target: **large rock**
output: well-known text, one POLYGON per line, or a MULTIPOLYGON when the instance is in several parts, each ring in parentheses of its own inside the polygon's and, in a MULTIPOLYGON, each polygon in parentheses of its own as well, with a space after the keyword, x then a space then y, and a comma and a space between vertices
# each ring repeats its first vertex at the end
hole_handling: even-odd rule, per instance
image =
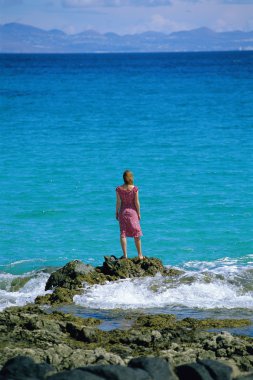
POLYGON ((46 363, 35 363, 30 357, 24 356, 18 356, 5 363, 0 373, 0 380, 113 380, 205 380, 232 380, 232 378, 236 380, 252 380, 252 373, 245 374, 235 379, 232 375, 232 369, 227 365, 215 361, 207 360, 196 363, 190 363, 172 368, 170 364, 164 360, 158 357, 139 357, 131 360, 128 364, 128 366, 119 364, 109 364, 91 365, 70 369, 56 373, 55 369, 46 363))
POLYGON ((129 367, 136 368, 140 368, 146 371, 150 376, 153 380, 162 380, 160 379, 176 380, 176 377, 171 367, 167 361, 161 358, 143 357, 139 357, 141 358, 135 358, 130 361, 128 365, 129 367))
POLYGON ((151 379, 147 372, 141 369, 137 368, 134 369, 123 366, 113 365, 115 366, 109 365, 103 365, 99 366, 96 366, 84 367, 83 370, 85 373, 89 373, 93 375, 95 375, 101 378, 101 379, 112 380, 147 380, 151 380, 151 379))
POLYGON ((34 379, 41 380, 45 379, 45 376, 51 372, 53 372, 53 367, 52 367, 46 363, 40 364, 36 364, 30 357, 26 356, 18 356, 11 359, 6 362, 2 369, 0 373, 0 380, 25 380, 34 379))
POLYGON ((96 267, 84 264, 82 261, 76 260, 68 263, 63 267, 52 273, 46 284, 45 290, 53 290, 52 294, 47 294, 43 296, 38 296, 35 301, 36 304, 52 304, 50 305, 68 304, 72 303, 74 295, 79 294, 83 292, 83 283, 87 283, 91 285, 98 284, 103 284, 107 281, 114 281, 120 279, 149 276, 153 276, 160 272, 164 276, 175 276, 184 272, 171 268, 169 269, 165 268, 160 260, 156 258, 148 258, 144 260, 140 260, 137 258, 124 260, 118 259, 114 256, 105 256, 105 260, 102 266, 96 267))
POLYGON ((190 379, 195 380, 232 380, 232 369, 227 365, 218 362, 213 360, 203 360, 196 363, 192 363, 179 366, 176 368, 176 372, 180 380, 190 379))
POLYGON ((176 372, 179 378, 179 380, 191 379, 192 380, 214 380, 214 378, 213 378, 205 367, 197 363, 189 363, 191 364, 186 364, 179 366, 176 368, 176 372))
POLYGON ((198 363, 206 368, 211 375, 213 379, 218 380, 230 380, 232 376, 232 370, 229 366, 224 364, 217 361, 211 360, 199 360, 198 363))
POLYGON ((86 371, 80 370, 81 369, 78 369, 70 371, 65 371, 54 375, 47 379, 54 380, 103 380, 105 379, 101 377, 86 371))
POLYGON ((101 267, 96 268, 111 279, 113 280, 129 278, 137 277, 154 276, 158 273, 165 275, 177 275, 183 272, 175 269, 170 269, 165 268, 160 260, 156 258, 147 258, 144 260, 139 260, 138 258, 123 260, 118 259, 113 256, 105 256, 105 261, 101 267))
POLYGON ((77 290, 82 287, 82 282, 97 283, 100 281, 100 277, 93 266, 84 264, 84 263, 78 260, 76 260, 66 264, 64 267, 52 273, 48 280, 46 284, 45 290, 50 290, 58 287, 65 288, 72 290, 77 290))

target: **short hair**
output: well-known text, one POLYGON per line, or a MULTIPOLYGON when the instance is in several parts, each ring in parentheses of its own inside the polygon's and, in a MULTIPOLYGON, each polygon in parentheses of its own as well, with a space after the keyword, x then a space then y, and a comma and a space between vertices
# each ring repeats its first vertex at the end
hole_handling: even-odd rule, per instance
POLYGON ((123 179, 125 184, 128 185, 132 185, 133 183, 133 173, 129 170, 125 170, 123 174, 123 179))

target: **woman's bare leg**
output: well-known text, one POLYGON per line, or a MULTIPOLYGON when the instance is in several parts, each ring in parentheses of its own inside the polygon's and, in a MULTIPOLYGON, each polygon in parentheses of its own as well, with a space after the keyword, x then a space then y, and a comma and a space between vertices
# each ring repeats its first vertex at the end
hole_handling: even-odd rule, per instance
POLYGON ((134 238, 135 240, 135 245, 138 253, 138 257, 141 259, 143 259, 144 258, 142 254, 141 240, 140 237, 136 237, 134 238))
POLYGON ((124 258, 127 258, 127 241, 125 237, 120 236, 120 241, 123 253, 124 258))

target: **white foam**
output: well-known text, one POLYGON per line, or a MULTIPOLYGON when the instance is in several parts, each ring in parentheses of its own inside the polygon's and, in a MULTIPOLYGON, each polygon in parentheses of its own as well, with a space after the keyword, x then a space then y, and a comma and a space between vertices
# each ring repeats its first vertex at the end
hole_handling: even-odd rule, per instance
POLYGON ((225 274, 242 272, 240 271, 247 269, 252 269, 252 260, 253 254, 248 255, 237 258, 226 257, 222 258, 212 261, 192 261, 186 262, 182 265, 180 269, 187 270, 191 270, 195 271, 204 272, 210 271, 214 273, 225 274))
MULTIPOLYGON (((33 278, 28 281, 19 291, 14 292, 8 291, 10 289, 0 290, 0 310, 4 309, 11 306, 22 306, 28 303, 33 302, 38 295, 44 295, 51 292, 49 291, 45 292, 45 287, 48 277, 49 279, 49 274, 43 273, 39 273, 33 278)), ((1 274, 0 279, 5 278, 11 280, 10 283, 14 278, 19 277, 26 277, 24 276, 16 276, 8 274, 1 274)))
POLYGON ((240 308, 253 309, 253 292, 246 292, 242 290, 241 286, 237 286, 226 281, 212 277, 208 283, 205 278, 198 275, 192 282, 189 278, 189 283, 185 283, 185 275, 178 280, 172 281, 160 276, 153 278, 133 279, 129 279, 106 283, 105 285, 98 285, 86 287, 83 295, 77 295, 73 298, 75 303, 86 307, 104 309, 111 309, 120 308, 124 309, 133 308, 151 308, 173 306, 182 306, 192 308, 210 309, 217 308, 240 308))
POLYGON ((1 273, 0 276, 0 289, 5 290, 10 290, 11 286, 13 280, 17 278, 24 278, 29 276, 29 274, 19 275, 15 275, 8 273, 1 273))

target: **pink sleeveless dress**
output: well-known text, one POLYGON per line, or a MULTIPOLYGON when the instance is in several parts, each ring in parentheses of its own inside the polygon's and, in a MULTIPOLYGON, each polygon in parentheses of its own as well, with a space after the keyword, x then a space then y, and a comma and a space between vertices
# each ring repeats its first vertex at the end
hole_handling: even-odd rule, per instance
POLYGON ((138 191, 138 187, 134 186, 131 190, 125 190, 119 186, 116 188, 116 192, 118 193, 121 200, 121 205, 119 215, 120 233, 122 237, 139 237, 143 235, 142 232, 134 200, 135 199, 135 195, 138 191))

